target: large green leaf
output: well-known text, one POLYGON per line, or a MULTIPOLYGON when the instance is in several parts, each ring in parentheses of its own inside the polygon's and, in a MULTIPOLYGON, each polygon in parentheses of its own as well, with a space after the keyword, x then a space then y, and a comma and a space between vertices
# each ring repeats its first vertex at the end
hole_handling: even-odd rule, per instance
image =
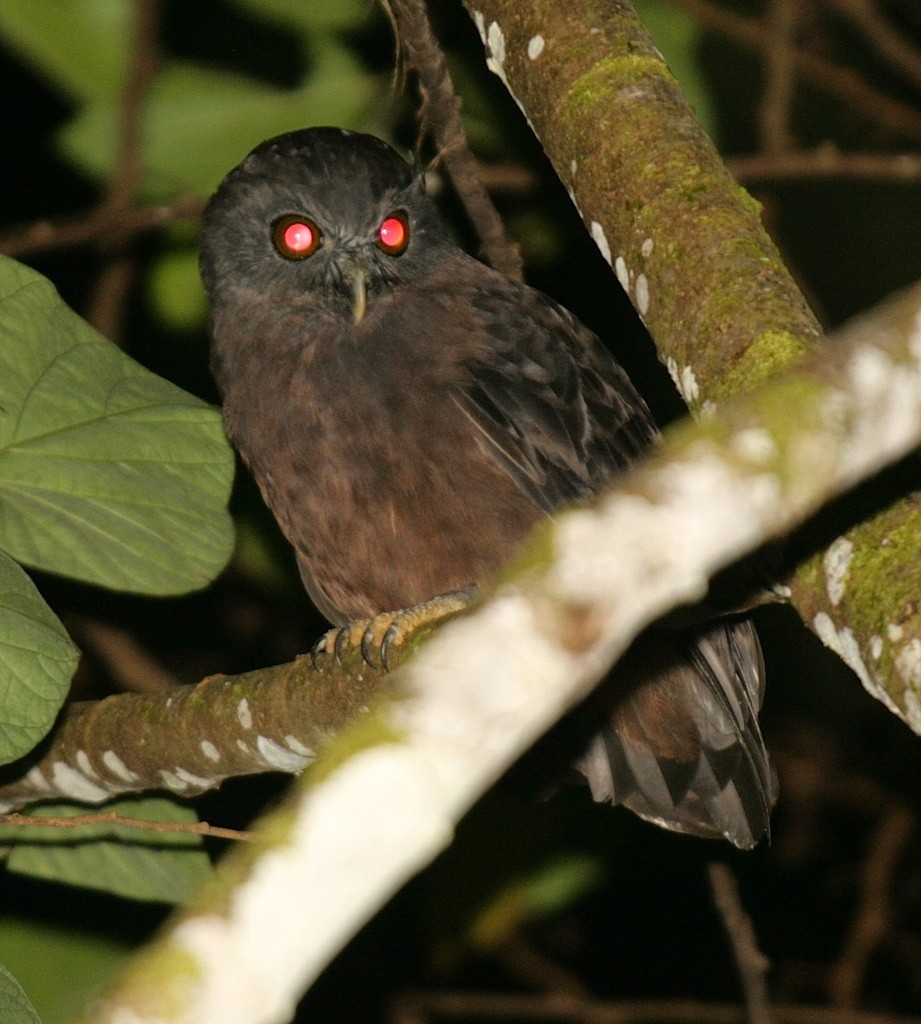
POLYGON ((233 472, 233 460, 218 411, 141 367, 86 324, 62 302, 50 282, 9 258, 0 257, 0 547, 24 564, 113 588, 148 594, 182 593, 206 585, 224 567, 232 549, 232 524, 226 508, 233 472))
MULTIPOLYGON (((254 146, 269 136, 313 124, 332 124, 359 128, 377 92, 376 79, 364 70, 348 50, 328 42, 318 51, 308 80, 298 89, 282 90, 245 77, 185 63, 169 63, 156 78, 146 108, 142 191, 151 198, 173 197, 177 192, 192 192, 205 196, 211 193, 225 174, 254 146)), ((91 102, 59 133, 59 142, 67 157, 97 179, 105 180, 113 171, 119 136, 119 106, 113 99, 91 102)))
MULTIPOLYGON (((52 881, 101 890, 132 899, 176 903, 184 902, 210 874, 210 863, 199 836, 187 833, 153 832, 125 826, 86 826, 56 828, 49 826, 0 826, 0 844, 10 847, 7 869, 52 881)), ((166 798, 130 798, 105 804, 102 809, 128 817, 160 822, 194 822, 198 819, 191 808, 166 798)), ((31 812, 35 817, 71 817, 88 813, 86 807, 63 803, 42 805, 31 812)))
POLYGON ((42 599, 31 580, 13 560, 0 550, 0 763, 8 763, 29 752, 50 729, 64 700, 80 654, 59 621, 42 599))
MULTIPOLYGON (((100 932, 98 920, 75 921, 64 908, 64 920, 37 920, 6 909, 0 917, 0 960, 17 978, 39 1013, 44 1024, 73 1024, 90 997, 94 996, 124 962, 130 948, 130 936, 137 928, 125 927, 124 917, 107 922, 108 937, 100 932)), ((127 907, 127 917, 133 908, 127 907)))
POLYGON ((40 1018, 17 980, 0 964, 0 1019, 6 1024, 41 1024, 40 1018))
POLYGON ((127 0, 3 0, 0 4, 0 34, 41 74, 53 82, 73 99, 82 100, 117 97, 121 89, 127 60, 130 8, 127 0))

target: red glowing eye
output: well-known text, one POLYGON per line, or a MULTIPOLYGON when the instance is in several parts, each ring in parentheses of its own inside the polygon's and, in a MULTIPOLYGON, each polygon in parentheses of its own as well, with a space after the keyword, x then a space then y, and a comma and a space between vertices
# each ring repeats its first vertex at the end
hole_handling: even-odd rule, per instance
POLYGON ((273 225, 272 238, 276 250, 287 259, 296 260, 303 259, 313 254, 321 242, 321 233, 315 224, 303 216, 289 215, 277 220, 273 225))
POLYGON ((385 219, 378 228, 378 245, 385 252, 391 255, 399 255, 405 251, 409 240, 409 226, 404 214, 394 214, 385 219))

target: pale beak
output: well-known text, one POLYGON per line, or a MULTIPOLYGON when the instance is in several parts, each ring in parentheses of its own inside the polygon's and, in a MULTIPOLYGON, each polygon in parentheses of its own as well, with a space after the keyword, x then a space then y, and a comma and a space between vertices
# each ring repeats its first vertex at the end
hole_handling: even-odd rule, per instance
POLYGON ((352 266, 350 275, 351 281, 352 305, 353 318, 356 324, 362 320, 365 314, 367 306, 367 285, 365 268, 358 266, 352 266))

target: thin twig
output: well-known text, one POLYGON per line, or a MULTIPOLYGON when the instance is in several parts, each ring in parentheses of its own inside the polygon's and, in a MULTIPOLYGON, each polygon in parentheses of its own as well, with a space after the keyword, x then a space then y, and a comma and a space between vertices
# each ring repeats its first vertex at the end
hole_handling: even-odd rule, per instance
MULTIPOLYGON (((405 993, 401 998, 392 1018, 402 1024, 420 1024, 433 1018, 460 1019, 559 1021, 574 1024, 745 1024, 746 1009, 740 1005, 689 1000, 630 1000, 606 1002, 561 995, 531 995, 516 993, 487 993, 447 991, 405 993)), ((850 1011, 811 1005, 791 1004, 775 1004, 773 1008, 778 1024, 921 1024, 921 1019, 880 1013, 850 1011)))
POLYGON ((105 665, 115 680, 123 689, 141 693, 154 693, 163 691, 179 685, 180 681, 161 664, 126 631, 111 624, 99 620, 82 617, 69 624, 84 647, 88 647, 105 665))
POLYGON ((830 997, 834 1006, 852 1009, 858 1007, 864 977, 871 958, 885 939, 890 926, 891 914, 891 891, 894 874, 914 830, 914 817, 906 807, 897 806, 891 808, 882 818, 863 867, 858 908, 838 959, 831 970, 829 978, 830 997))
MULTIPOLYGON (((792 58, 798 73, 805 79, 847 102, 897 135, 921 142, 921 114, 912 107, 894 99, 867 83, 863 77, 850 69, 842 68, 812 52, 802 49, 794 49, 792 58)), ((740 44, 764 54, 770 45, 770 33, 759 21, 741 16, 708 0, 671 0, 674 4, 689 12, 702 23, 740 44)))
POLYGON ((774 1015, 770 1005, 765 976, 769 961, 759 949, 752 924, 741 902, 736 881, 730 869, 724 864, 712 861, 707 868, 714 902, 722 920, 733 951, 743 991, 749 1024, 774 1024, 774 1015))
POLYGON ((921 178, 921 154, 842 153, 833 146, 825 146, 811 151, 788 151, 780 153, 759 153, 748 156, 729 157, 726 162, 733 175, 740 181, 758 181, 837 178, 887 181, 895 183, 917 183, 921 178))
POLYGON ((161 822, 124 816, 114 812, 99 812, 67 817, 45 816, 33 816, 14 813, 0 816, 0 826, 33 827, 45 827, 61 829, 69 829, 87 826, 117 826, 164 834, 190 834, 231 840, 248 841, 253 838, 253 833, 211 825, 205 822, 161 822))
POLYGON ((205 204, 201 199, 183 198, 170 203, 151 206, 137 206, 116 212, 104 204, 79 215, 55 221, 44 219, 15 227, 0 235, 0 253, 17 258, 49 251, 58 251, 98 243, 107 245, 116 234, 126 239, 182 219, 193 219, 199 217, 205 204))
MULTIPOLYGON (((144 104, 158 66, 158 28, 159 0, 134 0, 133 7, 132 53, 121 101, 118 155, 102 208, 119 215, 130 207, 143 174, 142 151, 142 137, 144 104)), ((115 341, 120 330, 124 306, 134 278, 134 263, 126 254, 126 237, 119 230, 112 244, 112 255, 97 281, 88 306, 87 319, 104 335, 115 341)))
POLYGON ((769 40, 765 63, 765 87, 759 111, 759 127, 762 146, 767 152, 778 153, 790 148, 789 120, 795 86, 795 72, 793 62, 793 42, 798 10, 798 0, 771 0, 768 9, 767 21, 769 40))
POLYGON ((444 54, 431 28, 424 0, 381 0, 396 31, 398 43, 417 76, 422 100, 419 116, 422 134, 431 133, 437 149, 437 159, 441 161, 479 237, 484 257, 495 269, 517 280, 522 280, 522 262, 518 248, 508 237, 501 219, 477 172, 477 163, 468 146, 460 114, 460 101, 455 92, 444 54))
POLYGON ((907 43, 888 23, 881 15, 874 4, 864 0, 826 0, 829 4, 858 27, 881 56, 894 68, 900 71, 918 87, 921 87, 921 52, 907 43))

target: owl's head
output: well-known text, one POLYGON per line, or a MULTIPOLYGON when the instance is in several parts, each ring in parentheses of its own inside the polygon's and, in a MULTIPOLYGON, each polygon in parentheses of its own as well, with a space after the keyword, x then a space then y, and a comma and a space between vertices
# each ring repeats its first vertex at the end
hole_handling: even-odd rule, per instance
POLYGON ((251 290, 285 303, 306 299, 342 317, 360 321, 371 303, 400 283, 416 280, 425 274, 436 249, 452 246, 451 238, 425 188, 421 173, 377 137, 324 126, 284 134, 262 143, 225 178, 205 210, 201 243, 201 272, 212 300, 234 289, 251 290))

